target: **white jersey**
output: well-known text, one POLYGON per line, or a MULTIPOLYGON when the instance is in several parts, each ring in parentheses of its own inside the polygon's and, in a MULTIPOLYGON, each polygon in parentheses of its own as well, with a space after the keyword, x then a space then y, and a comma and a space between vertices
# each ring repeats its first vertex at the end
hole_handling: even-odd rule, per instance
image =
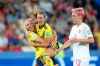
MULTIPOLYGON (((71 47, 73 50, 73 58, 75 59, 77 59, 86 60, 84 59, 89 60, 90 59, 89 46, 89 44, 85 44, 78 42, 77 43, 73 43, 71 46, 71 47)), ((92 33, 88 25, 84 23, 79 24, 81 25, 75 25, 73 26, 69 36, 69 40, 70 39, 74 37, 79 38, 84 38, 93 37, 92 33)))

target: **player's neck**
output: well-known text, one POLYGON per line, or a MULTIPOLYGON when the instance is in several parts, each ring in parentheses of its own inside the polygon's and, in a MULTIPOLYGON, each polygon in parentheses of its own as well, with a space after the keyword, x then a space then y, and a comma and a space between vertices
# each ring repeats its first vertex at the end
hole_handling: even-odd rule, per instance
POLYGON ((78 26, 82 24, 82 21, 80 19, 79 23, 78 21, 76 25, 78 26))

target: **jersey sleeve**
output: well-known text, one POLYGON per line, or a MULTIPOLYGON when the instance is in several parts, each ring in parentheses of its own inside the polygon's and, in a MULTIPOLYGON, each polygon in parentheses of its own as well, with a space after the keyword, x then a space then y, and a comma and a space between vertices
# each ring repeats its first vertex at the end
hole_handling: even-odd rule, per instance
POLYGON ((84 29, 86 37, 93 37, 93 35, 89 27, 90 26, 85 27, 84 29))
POLYGON ((47 24, 46 23, 46 27, 47 29, 45 31, 45 38, 50 37, 53 35, 53 32, 51 27, 47 24))

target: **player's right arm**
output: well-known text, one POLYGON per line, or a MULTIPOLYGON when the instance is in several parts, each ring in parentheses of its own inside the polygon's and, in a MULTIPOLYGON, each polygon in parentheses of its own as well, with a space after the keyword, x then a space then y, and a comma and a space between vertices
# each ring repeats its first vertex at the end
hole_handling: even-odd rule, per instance
POLYGON ((31 46, 38 47, 48 47, 48 43, 43 40, 43 39, 39 37, 35 40, 37 41, 30 41, 31 46))
POLYGON ((35 42, 29 41, 30 46, 37 47, 46 47, 48 46, 44 43, 39 42, 35 42))
POLYGON ((58 52, 65 49, 66 48, 68 48, 71 44, 70 40, 69 40, 65 42, 62 47, 57 50, 57 52, 58 52))
POLYGON ((29 42, 30 47, 31 46, 38 47, 47 47, 48 46, 47 42, 43 39, 39 37, 38 36, 38 35, 33 32, 29 34, 28 34, 27 38, 29 42))
POLYGON ((74 35, 74 28, 73 26, 70 32, 69 38, 70 39, 66 41, 61 48, 60 48, 56 51, 58 52, 65 49, 66 48, 67 48, 72 44, 71 37, 75 36, 74 35))

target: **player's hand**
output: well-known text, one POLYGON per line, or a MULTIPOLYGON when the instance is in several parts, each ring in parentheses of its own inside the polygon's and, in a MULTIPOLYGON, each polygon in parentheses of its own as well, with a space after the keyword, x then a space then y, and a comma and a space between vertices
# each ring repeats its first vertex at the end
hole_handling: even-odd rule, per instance
POLYGON ((60 48, 58 49, 56 49, 56 53, 58 53, 64 49, 60 48))

